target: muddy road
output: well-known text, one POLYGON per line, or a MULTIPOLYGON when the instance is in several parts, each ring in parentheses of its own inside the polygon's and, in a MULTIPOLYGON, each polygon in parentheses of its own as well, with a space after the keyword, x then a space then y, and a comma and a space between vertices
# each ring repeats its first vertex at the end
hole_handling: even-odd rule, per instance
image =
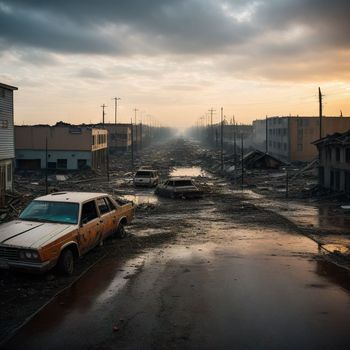
POLYGON ((246 195, 234 189, 225 181, 202 170, 191 143, 178 140, 163 147, 164 163, 176 166, 176 173, 196 176, 206 194, 203 199, 194 201, 160 199, 154 196, 152 190, 125 188, 119 193, 137 201, 140 205, 135 221, 129 229, 131 236, 122 241, 108 241, 92 255, 104 251, 97 263, 52 300, 34 316, 2 346, 9 349, 150 349, 350 349, 350 342, 348 321, 350 317, 350 278, 348 272, 325 260, 316 243, 298 231, 294 223, 263 205, 259 206, 259 199, 248 200, 246 195), (183 157, 179 149, 184 150, 187 156, 183 157))

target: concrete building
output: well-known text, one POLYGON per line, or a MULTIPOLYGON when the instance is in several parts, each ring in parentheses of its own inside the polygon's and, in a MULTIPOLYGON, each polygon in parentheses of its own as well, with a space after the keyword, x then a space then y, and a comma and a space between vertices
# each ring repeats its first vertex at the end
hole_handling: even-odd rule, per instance
POLYGON ((319 169, 319 184, 323 187, 335 191, 350 193, 350 130, 344 133, 336 133, 325 137, 312 143, 317 147, 319 153, 320 164, 319 169))
POLYGON ((15 133, 16 165, 17 169, 25 169, 30 170, 46 168, 46 161, 47 159, 47 169, 74 170, 89 168, 95 170, 100 169, 104 170, 107 165, 107 130, 100 129, 84 126, 76 126, 63 123, 59 123, 54 126, 43 125, 25 126, 15 126, 15 133), (47 153, 46 150, 46 139, 47 141, 47 153))
POLYGON ((131 139, 131 124, 113 124, 107 123, 103 124, 99 124, 95 127, 108 130, 108 146, 111 151, 127 151, 130 149, 132 140, 131 139))
MULTIPOLYGON (((298 117, 288 116, 286 117, 271 117, 267 119, 267 134, 268 143, 267 147, 268 153, 286 162, 310 162, 318 156, 317 147, 312 143, 320 137, 320 121, 318 117, 298 117)), ((350 129, 350 117, 322 117, 322 125, 323 135, 331 134, 337 132, 344 132, 350 129)), ((260 126, 257 138, 260 142, 266 138, 266 131, 260 126)))
POLYGON ((262 119, 264 120, 254 120, 252 124, 252 147, 258 150, 265 152, 266 150, 266 119, 262 119))
POLYGON ((13 161, 15 156, 14 137, 14 115, 13 96, 13 92, 18 88, 0 83, 0 206, 4 205, 4 200, 5 190, 13 190, 13 161))

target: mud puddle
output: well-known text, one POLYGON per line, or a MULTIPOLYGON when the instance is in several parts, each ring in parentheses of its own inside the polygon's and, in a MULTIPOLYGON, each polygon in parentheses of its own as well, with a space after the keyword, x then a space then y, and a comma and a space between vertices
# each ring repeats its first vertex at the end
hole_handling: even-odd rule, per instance
POLYGON ((170 173, 169 175, 171 176, 186 177, 206 177, 208 178, 213 177, 209 173, 200 167, 175 167, 170 173))

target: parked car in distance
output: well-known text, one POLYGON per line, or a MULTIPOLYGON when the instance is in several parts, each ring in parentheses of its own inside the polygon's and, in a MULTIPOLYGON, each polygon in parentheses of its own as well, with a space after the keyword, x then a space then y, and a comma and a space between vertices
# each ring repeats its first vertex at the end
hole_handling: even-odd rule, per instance
POLYGON ((156 189, 155 192, 157 195, 166 197, 175 198, 200 198, 203 194, 194 183, 191 178, 181 177, 171 177, 162 184, 159 184, 156 189))
POLYGON ((134 185, 137 186, 146 186, 151 187, 156 186, 159 182, 159 176, 158 171, 151 169, 146 169, 143 167, 138 170, 137 171, 134 176, 134 185))
POLYGON ((64 192, 57 192, 34 199, 22 212, 17 220, 0 225, 0 268, 10 268, 21 269, 33 272, 44 272, 57 265, 64 274, 73 274, 75 259, 84 254, 97 245, 107 237, 113 234, 124 238, 126 234, 124 226, 130 223, 134 215, 134 203, 123 203, 115 200, 106 193, 64 192))

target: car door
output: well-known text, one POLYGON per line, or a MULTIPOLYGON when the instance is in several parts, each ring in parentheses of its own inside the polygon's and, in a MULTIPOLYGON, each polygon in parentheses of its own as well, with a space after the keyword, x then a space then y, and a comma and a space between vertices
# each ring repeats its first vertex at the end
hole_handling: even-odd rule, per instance
POLYGON ((101 240, 103 232, 103 228, 99 214, 97 209, 95 200, 91 200, 82 204, 81 218, 80 223, 79 236, 79 240, 80 249, 83 253, 92 248, 101 240))
POLYGON ((108 236, 114 232, 116 224, 116 220, 114 216, 113 209, 110 205, 107 199, 107 197, 97 198, 97 205, 99 210, 100 216, 100 222, 102 226, 102 239, 106 238, 108 236))

